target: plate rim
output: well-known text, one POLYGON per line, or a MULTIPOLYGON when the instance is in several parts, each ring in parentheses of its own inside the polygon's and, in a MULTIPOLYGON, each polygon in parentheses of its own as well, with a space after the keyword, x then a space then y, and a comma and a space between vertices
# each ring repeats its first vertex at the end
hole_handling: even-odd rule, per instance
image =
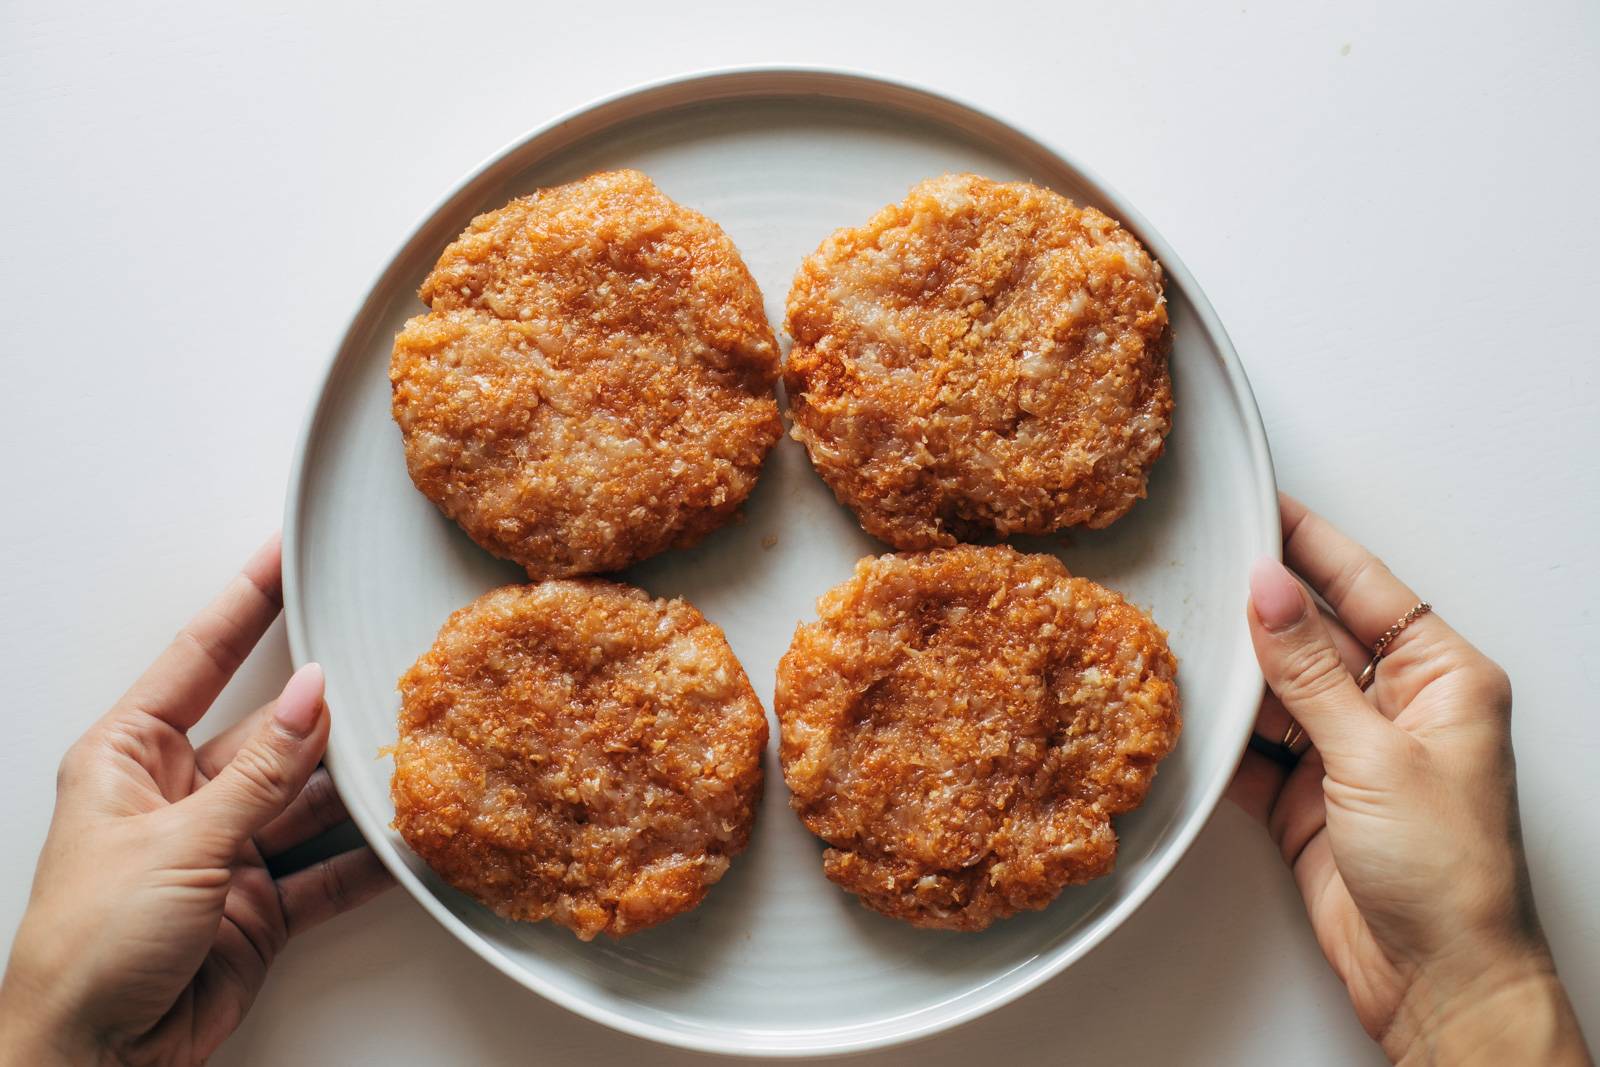
MULTIPOLYGON (((297 668, 309 661, 307 627, 301 595, 301 536, 311 443, 326 416, 331 385, 409 248, 470 188, 536 142, 559 134, 564 127, 631 104, 635 111, 617 116, 608 126, 696 103, 818 97, 915 112, 925 119, 948 123, 950 115, 973 118, 1010 133, 1078 177, 1150 250, 1183 291, 1220 358, 1229 390, 1242 413, 1257 500, 1256 528, 1264 550, 1281 558, 1281 534, 1274 467, 1260 409, 1233 344, 1208 298, 1167 241, 1118 190, 1054 142, 967 99, 905 79, 842 66, 801 64, 757 64, 707 68, 642 82, 571 108, 517 136, 469 170, 421 214, 376 272, 323 367, 292 455, 283 526, 283 600, 292 664, 297 668)), ((1203 782, 1198 802, 1145 877, 1083 931, 1045 957, 1036 955, 935 1017, 894 1025, 942 1006, 812 1035, 804 1042, 753 1046, 743 1032, 672 1028, 602 1005, 522 969, 452 913, 404 864, 382 825, 370 825, 366 813, 352 808, 352 819, 385 866, 427 912, 474 953, 521 986, 579 1016, 633 1036, 692 1051, 728 1056, 783 1058, 847 1055, 888 1048, 933 1036, 989 1013, 1047 982, 1094 949, 1144 905, 1186 855, 1214 813, 1231 776, 1231 767, 1203 782), (1028 963, 1043 963, 1018 977, 1028 963)), ((1253 686, 1223 702, 1221 729, 1234 732, 1234 749, 1243 754, 1263 685, 1258 671, 1253 686), (1235 698, 1251 713, 1228 711, 1235 698)), ((331 748, 323 759, 338 788, 338 760, 331 748)))

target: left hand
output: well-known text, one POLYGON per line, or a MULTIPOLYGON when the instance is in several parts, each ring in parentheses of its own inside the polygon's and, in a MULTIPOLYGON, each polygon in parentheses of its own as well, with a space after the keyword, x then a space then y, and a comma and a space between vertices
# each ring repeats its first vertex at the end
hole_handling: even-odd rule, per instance
POLYGON ((346 820, 347 814, 320 762, 330 726, 321 668, 310 664, 291 677, 277 700, 198 749, 187 737, 280 610, 281 551, 275 537, 255 555, 215 602, 193 619, 134 686, 67 752, 58 775, 57 804, 0 994, 0 1063, 201 1063, 235 1029, 263 984, 268 968, 290 937, 375 896, 392 882, 369 848, 358 848, 275 880, 265 860, 346 820))

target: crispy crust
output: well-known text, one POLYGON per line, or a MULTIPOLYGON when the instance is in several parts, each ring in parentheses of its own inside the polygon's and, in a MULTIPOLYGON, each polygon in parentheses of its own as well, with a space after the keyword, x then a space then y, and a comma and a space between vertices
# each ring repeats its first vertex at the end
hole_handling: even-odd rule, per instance
POLYGON ((413 483, 486 550, 521 564, 533 578, 615 571, 671 547, 685 547, 729 520, 753 487, 766 454, 783 430, 773 394, 779 353, 756 284, 729 239, 714 222, 673 202, 637 171, 618 171, 535 193, 479 217, 443 254, 419 293, 432 311, 409 321, 396 339, 391 364, 392 401, 413 483))
POLYGON ((779 667, 775 703, 781 731, 781 759, 793 806, 807 827, 825 841, 824 872, 875 911, 925 927, 977 930, 1020 910, 1044 908, 1066 887, 1110 872, 1118 845, 1110 817, 1137 808, 1181 730, 1175 663, 1160 627, 1115 593, 1068 571, 1052 556, 1021 554, 1008 547, 962 547, 862 559, 853 577, 819 600, 819 621, 799 628, 779 667))
POLYGON ((762 783, 761 757, 769 734, 764 711, 720 630, 683 600, 654 600, 633 587, 587 578, 496 588, 450 617, 433 646, 398 680, 402 699, 392 790, 396 828, 414 851, 448 882, 509 919, 555 921, 587 940, 602 932, 618 936, 643 929, 695 907, 748 842, 762 783))
POLYGON ((1029 183, 998 183, 965 173, 927 180, 859 228, 838 230, 800 267, 789 295, 786 328, 795 341, 784 371, 796 438, 804 443, 818 472, 868 532, 903 550, 1018 533, 1045 534, 1073 525, 1107 526, 1145 495, 1148 471, 1163 449, 1172 409, 1162 272, 1136 239, 1103 214, 1029 183))

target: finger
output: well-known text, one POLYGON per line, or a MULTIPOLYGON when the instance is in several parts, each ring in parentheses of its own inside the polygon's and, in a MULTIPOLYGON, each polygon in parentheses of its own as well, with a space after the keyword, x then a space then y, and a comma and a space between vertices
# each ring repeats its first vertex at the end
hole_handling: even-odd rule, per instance
MULTIPOLYGON (((1264 696, 1259 709, 1254 732, 1263 739, 1274 742, 1281 741, 1287 734, 1294 720, 1283 706, 1282 702, 1270 689, 1264 696)), ((1364 667, 1367 659, 1367 652, 1329 612, 1319 609, 1323 622, 1326 626, 1345 668, 1354 676, 1364 667)))
POLYGON ((254 710, 201 745, 195 751, 196 766, 206 780, 214 778, 227 763, 231 761, 248 738, 256 732, 262 723, 274 713, 277 701, 272 701, 254 710))
POLYGON ((112 714, 131 708, 151 715, 185 732, 205 713, 281 609, 281 538, 275 534, 256 552, 215 600, 184 626, 175 639, 119 701, 112 714))
POLYGON ((1263 755, 1247 749, 1243 754, 1239 765, 1225 793, 1228 799, 1257 821, 1265 825, 1287 777, 1288 769, 1263 755))
POLYGON ((254 710, 201 745, 195 751, 196 768, 207 781, 215 777, 230 762, 246 742, 274 712, 276 701, 272 701, 254 710))
POLYGON ((1395 576, 1375 555, 1340 532, 1328 521, 1288 495, 1281 495, 1285 564, 1304 577, 1313 589, 1324 599, 1364 647, 1370 649, 1378 637, 1419 601, 1417 594, 1395 576))
POLYGON ((254 839, 261 856, 273 857, 347 821, 349 814, 325 767, 317 767, 300 792, 283 812, 255 834, 254 839))
POLYGON ((1364 668, 1370 656, 1370 649, 1355 638, 1339 618, 1330 611, 1319 606, 1318 612, 1340 656, 1341 661, 1348 672, 1355 676, 1364 668))
POLYGON ((292 676, 274 706, 273 716, 262 722, 229 763, 220 769, 217 776, 179 804, 187 818, 196 820, 199 832, 222 858, 231 858, 242 844, 284 812, 303 789, 319 761, 328 739, 328 717, 323 699, 324 681, 320 667, 311 663, 292 676))
MULTIPOLYGON (((1282 760, 1247 749, 1228 788, 1227 796, 1244 811, 1264 823, 1276 802, 1291 768, 1292 760, 1282 760)), ((1263 697, 1253 732, 1260 740, 1279 745, 1288 734, 1293 720, 1276 694, 1268 690, 1263 697)), ((1319 607, 1319 612, 1333 639, 1345 668, 1353 673, 1365 664, 1366 652, 1330 612, 1319 607)))
POLYGON ((1276 744, 1281 743, 1288 734, 1294 721, 1285 708, 1277 695, 1269 690, 1264 696, 1260 705, 1254 730, 1255 735, 1266 741, 1276 744))
POLYGON ((364 846, 326 859, 278 880, 279 895, 289 936, 294 937, 328 919, 365 903, 393 885, 393 878, 369 847, 364 846))
MULTIPOLYGON (((1285 557, 1335 609, 1369 653, 1372 643, 1420 601, 1416 593, 1397 578, 1373 555, 1291 497, 1280 496, 1286 533, 1285 557)), ((1389 718, 1396 718, 1418 693, 1442 675, 1464 668, 1488 679, 1501 672, 1436 613, 1430 612, 1404 628, 1386 648, 1384 663, 1368 696, 1389 718)))
POLYGON ((1250 571, 1250 602, 1247 613, 1254 649, 1268 685, 1321 751, 1333 757, 1353 756, 1387 740, 1388 723, 1364 698, 1342 660, 1334 641, 1306 591, 1278 561, 1265 557, 1257 561, 1250 571))
POLYGON ((1269 815, 1267 828, 1286 864, 1294 869, 1306 845, 1326 826, 1326 805, 1323 795, 1323 782, 1325 775, 1325 761, 1321 751, 1310 749, 1286 780, 1269 815))

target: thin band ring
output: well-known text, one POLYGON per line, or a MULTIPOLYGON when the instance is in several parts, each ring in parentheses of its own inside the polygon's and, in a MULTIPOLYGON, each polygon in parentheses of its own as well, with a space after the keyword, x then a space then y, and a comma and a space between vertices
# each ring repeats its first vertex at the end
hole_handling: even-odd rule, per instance
POLYGON ((1283 738, 1279 743, 1281 747, 1292 755, 1297 757, 1302 754, 1303 749, 1297 747, 1307 736, 1303 727, 1295 720, 1291 718, 1289 726, 1283 738))
MULTIPOLYGON (((1365 691, 1373 684, 1379 662, 1384 658, 1390 645, 1409 625, 1433 610, 1431 604, 1422 600, 1406 612, 1373 643, 1371 659, 1356 680, 1360 690, 1365 691)), ((1273 758, 1286 766, 1293 766, 1306 749, 1310 747, 1306 732, 1299 722, 1291 718, 1289 726, 1282 739, 1275 746, 1253 734, 1251 748, 1260 752, 1274 747, 1277 751, 1273 758)))
POLYGON ((1372 657, 1357 679, 1358 687, 1363 691, 1367 690, 1374 682, 1378 664, 1385 655, 1390 644, 1412 623, 1433 610, 1430 603, 1423 601, 1413 606, 1375 641, 1372 650, 1372 657))

